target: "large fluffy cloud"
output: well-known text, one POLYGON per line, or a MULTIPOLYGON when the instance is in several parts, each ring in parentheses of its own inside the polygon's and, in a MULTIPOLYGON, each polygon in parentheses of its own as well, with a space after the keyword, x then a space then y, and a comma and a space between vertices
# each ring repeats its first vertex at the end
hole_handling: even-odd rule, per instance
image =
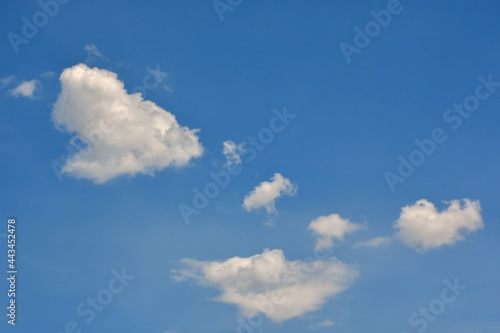
POLYGON ((196 134, 198 130, 191 130, 178 124, 175 116, 153 103, 142 99, 140 93, 128 94, 122 82, 117 79, 117 75, 109 71, 96 68, 89 68, 84 63, 64 70, 60 77, 62 90, 52 110, 52 119, 56 126, 74 134, 72 142, 77 152, 67 159, 61 171, 72 176, 90 179, 100 184, 120 175, 150 174, 169 166, 184 166, 193 158, 201 156, 203 149, 196 134))
POLYGON ((449 202, 449 207, 445 210, 439 212, 433 204, 425 199, 421 199, 413 205, 403 207, 399 218, 396 222, 394 226, 398 230, 396 235, 404 244, 415 249, 420 252, 424 252, 430 249, 438 248, 443 245, 452 245, 458 241, 463 240, 466 233, 475 231, 483 227, 482 218, 480 212, 481 210, 479 201, 472 201, 464 198, 462 206, 460 200, 453 200, 449 202))
POLYGON ((350 233, 352 233, 362 228, 362 225, 352 222, 348 219, 344 219, 337 214, 332 214, 328 216, 321 216, 311 222, 308 229, 313 231, 318 237, 316 244, 316 249, 326 248, 333 246, 333 239, 343 240, 344 236, 350 233))
POLYGON ((292 196, 296 194, 297 190, 297 186, 291 183, 290 180, 284 177, 281 174, 277 173, 271 178, 271 182, 264 181, 256 187, 244 198, 243 207, 248 211, 258 209, 264 207, 268 213, 276 213, 275 204, 275 200, 284 195, 292 196))
POLYGON ((267 317, 276 322, 281 322, 317 309, 329 298, 340 293, 348 288, 357 276, 357 269, 341 262, 335 258, 325 261, 302 262, 298 260, 294 261, 287 261, 281 249, 265 250, 261 253, 247 258, 234 257, 224 261, 199 261, 191 259, 182 259, 183 269, 174 270, 174 278, 178 281, 193 279, 201 284, 219 288, 222 293, 216 300, 236 305, 244 316, 252 317, 263 312, 267 317))

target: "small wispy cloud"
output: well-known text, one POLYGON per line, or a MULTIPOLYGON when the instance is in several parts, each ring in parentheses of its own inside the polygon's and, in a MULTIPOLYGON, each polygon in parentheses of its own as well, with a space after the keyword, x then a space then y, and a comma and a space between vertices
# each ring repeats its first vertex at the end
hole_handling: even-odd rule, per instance
POLYGON ((372 247, 370 248, 382 246, 389 244, 391 242, 391 238, 389 237, 378 237, 365 241, 361 241, 357 242, 354 246, 354 248, 365 247, 372 247))
POLYGON ((156 81, 161 82, 166 79, 168 78, 169 74, 160 70, 159 65, 156 65, 158 66, 154 69, 147 67, 148 71, 156 80, 156 81))
POLYGON ((14 75, 10 75, 2 78, 0 78, 0 88, 2 89, 8 86, 15 80, 15 76, 14 75))
POLYGON ((11 96, 16 97, 21 97, 34 98, 34 94, 36 89, 39 84, 39 80, 34 79, 29 81, 24 81, 22 82, 13 89, 11 90, 10 91, 11 96))
POLYGON ((223 153, 226 159, 225 167, 226 166, 230 166, 237 165, 241 164, 242 160, 241 159, 241 155, 244 151, 243 146, 242 144, 236 144, 235 142, 231 141, 227 141, 223 142, 223 153))
POLYGON ((47 71, 45 72, 40 74, 41 77, 46 78, 50 78, 56 76, 56 73, 52 71, 47 71))
POLYGON ((309 330, 316 330, 320 328, 332 327, 336 324, 332 321, 330 320, 325 320, 320 322, 309 326, 308 329, 309 330))
MULTIPOLYGON (((160 70, 159 65, 158 66, 157 64, 155 69, 153 69, 148 66, 146 68, 149 74, 153 77, 156 82, 160 83, 168 79, 169 75, 167 72, 164 72, 160 70)), ((170 93, 174 91, 173 90, 172 88, 165 84, 161 86, 167 91, 170 93)))
POLYGON ((85 45, 84 48, 87 53, 87 57, 85 61, 88 64, 100 59, 104 58, 104 57, 100 50, 93 44, 87 44, 89 45, 85 45))

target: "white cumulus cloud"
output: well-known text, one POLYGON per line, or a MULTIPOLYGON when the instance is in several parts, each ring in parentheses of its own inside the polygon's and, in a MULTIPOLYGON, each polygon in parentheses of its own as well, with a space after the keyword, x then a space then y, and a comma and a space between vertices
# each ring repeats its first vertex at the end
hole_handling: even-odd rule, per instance
POLYGON ((291 183, 290 180, 284 177, 281 174, 277 173, 271 178, 271 182, 264 181, 256 187, 244 198, 243 207, 248 211, 258 209, 264 207, 268 213, 276 213, 275 204, 276 199, 283 195, 292 196, 296 194, 297 190, 297 186, 291 183))
POLYGON ((29 81, 24 81, 11 90, 10 91, 11 96, 16 97, 23 97, 32 98, 34 97, 34 93, 36 89, 39 84, 39 80, 34 79, 29 81))
POLYGON ((150 174, 169 166, 185 166, 191 159, 202 155, 203 149, 196 134, 198 130, 193 130, 179 125, 175 116, 150 101, 144 100, 140 93, 128 94, 122 82, 118 80, 116 74, 106 70, 90 68, 83 63, 64 70, 60 77, 62 89, 52 111, 52 120, 57 127, 73 134, 72 142, 77 152, 67 158, 61 172, 78 178, 88 178, 99 184, 121 175, 150 174))
POLYGON ((324 261, 303 262, 299 260, 289 261, 285 258, 281 249, 269 250, 265 249, 263 253, 246 258, 234 257, 224 261, 200 261, 189 259, 182 259, 183 269, 174 270, 174 278, 177 282, 192 279, 203 285, 217 287, 222 293, 215 299, 221 302, 237 305, 242 315, 249 317, 262 313, 275 322, 281 322, 318 309, 330 298, 349 288, 358 274, 357 269, 334 258, 324 261))
POLYGON ((362 228, 362 225, 352 222, 348 219, 344 219, 337 214, 332 214, 328 216, 321 216, 311 222, 308 229, 313 231, 317 236, 316 249, 327 248, 333 246, 333 239, 343 240, 344 236, 350 233, 352 233, 362 228))
POLYGON ((448 202, 449 206, 446 210, 439 212, 433 204, 425 199, 421 199, 413 205, 403 207, 399 218, 396 222, 394 226, 398 230, 396 235, 404 244, 421 252, 436 248, 445 245, 452 245, 459 241, 463 240, 466 234, 477 230, 483 228, 483 222, 480 212, 481 210, 479 201, 472 201, 468 199, 464 199, 462 205, 460 200, 453 200, 448 202))

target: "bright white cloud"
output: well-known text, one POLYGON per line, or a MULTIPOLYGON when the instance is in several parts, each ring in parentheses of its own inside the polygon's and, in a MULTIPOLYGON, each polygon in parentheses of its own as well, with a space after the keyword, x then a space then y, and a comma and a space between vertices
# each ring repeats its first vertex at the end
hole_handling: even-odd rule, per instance
POLYGON ((362 228, 362 225, 352 222, 348 219, 344 219, 337 214, 332 214, 328 216, 321 216, 311 222, 308 229, 313 231, 318 237, 316 244, 316 249, 320 249, 327 248, 333 246, 333 239, 343 240, 344 236, 348 234, 352 233, 362 228))
POLYGON ((61 172, 78 178, 88 178, 99 184, 121 175, 150 174, 169 166, 185 166, 191 159, 202 155, 203 149, 196 134, 198 130, 191 130, 178 124, 174 115, 166 111, 152 102, 144 100, 140 93, 130 95, 124 88, 123 82, 119 81, 116 74, 109 71, 96 68, 89 68, 84 63, 64 70, 60 77, 62 90, 52 110, 52 119, 56 126, 74 134, 71 143, 78 149, 77 143, 81 141, 86 148, 71 156, 66 161, 61 172))
POLYGON ((424 252, 431 249, 437 248, 443 245, 451 245, 464 239, 465 234, 481 229, 483 226, 482 218, 480 212, 481 210, 479 201, 472 201, 464 198, 462 207, 460 200, 453 200, 449 202, 449 207, 445 210, 439 212, 433 204, 425 199, 421 199, 413 205, 403 207, 399 218, 396 222, 394 226, 398 230, 396 235, 404 244, 415 249, 420 252, 424 252))
POLYGON ((269 182, 265 181, 260 184, 244 198, 243 207, 248 211, 258 209, 264 207, 268 213, 276 213, 275 204, 275 200, 283 195, 292 196, 296 194, 297 190, 297 186, 291 183, 289 179, 285 178, 277 172, 271 179, 273 181, 269 182))
POLYGON ((357 269, 334 258, 326 261, 303 262, 299 260, 289 261, 285 258, 282 250, 264 250, 262 254, 258 254, 247 258, 234 257, 224 261, 199 261, 191 259, 182 259, 184 269, 174 270, 174 277, 177 282, 192 278, 200 284, 219 288, 222 293, 215 299, 222 302, 236 305, 244 316, 252 317, 261 312, 275 322, 281 322, 308 312, 316 310, 328 299, 344 291, 351 285, 358 274, 357 269))
POLYGON ((381 246, 386 245, 391 242, 391 238, 389 237, 376 237, 378 238, 369 239, 371 240, 357 242, 354 246, 355 248, 362 247, 377 247, 381 246))
POLYGON ((242 143, 238 145, 232 141, 226 141, 224 142, 223 143, 223 153, 226 158, 226 161, 225 166, 231 166, 241 164, 241 155, 244 151, 242 143))
POLYGON ((24 81, 17 85, 14 89, 10 90, 10 94, 14 97, 23 97, 32 98, 34 97, 34 93, 39 83, 39 81, 35 79, 28 81, 24 81))

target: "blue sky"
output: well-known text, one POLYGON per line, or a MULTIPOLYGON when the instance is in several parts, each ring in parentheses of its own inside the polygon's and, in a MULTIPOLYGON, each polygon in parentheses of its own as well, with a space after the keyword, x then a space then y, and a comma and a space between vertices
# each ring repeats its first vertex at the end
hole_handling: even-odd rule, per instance
MULTIPOLYGON (((7 273, 6 219, 17 218, 17 320, 14 328, 2 313, 1 332, 140 332, 163 333, 227 332, 420 332, 495 333, 500 331, 499 242, 500 233, 498 127, 500 119, 499 4, 486 1, 336 1, 189 1, 45 1, 1 2, 0 126, 2 227, 0 237, 3 256, 0 267, 7 273), (196 189, 203 193, 207 185, 219 192, 204 205, 193 205, 196 189), (210 174, 225 174, 230 183, 216 186, 210 174), (87 298, 104 301, 93 311, 87 298), (39 19, 36 33, 24 26, 39 19), (342 46, 348 44, 358 52, 346 54, 342 46), (280 301, 273 301, 272 292, 281 293, 280 301), (257 137, 259 148, 252 147, 251 137, 257 137), (373 12, 387 22, 377 24, 373 12), (466 105, 458 112, 454 105, 466 105)), ((0 282, 0 299, 6 314, 8 283, 0 282)))

